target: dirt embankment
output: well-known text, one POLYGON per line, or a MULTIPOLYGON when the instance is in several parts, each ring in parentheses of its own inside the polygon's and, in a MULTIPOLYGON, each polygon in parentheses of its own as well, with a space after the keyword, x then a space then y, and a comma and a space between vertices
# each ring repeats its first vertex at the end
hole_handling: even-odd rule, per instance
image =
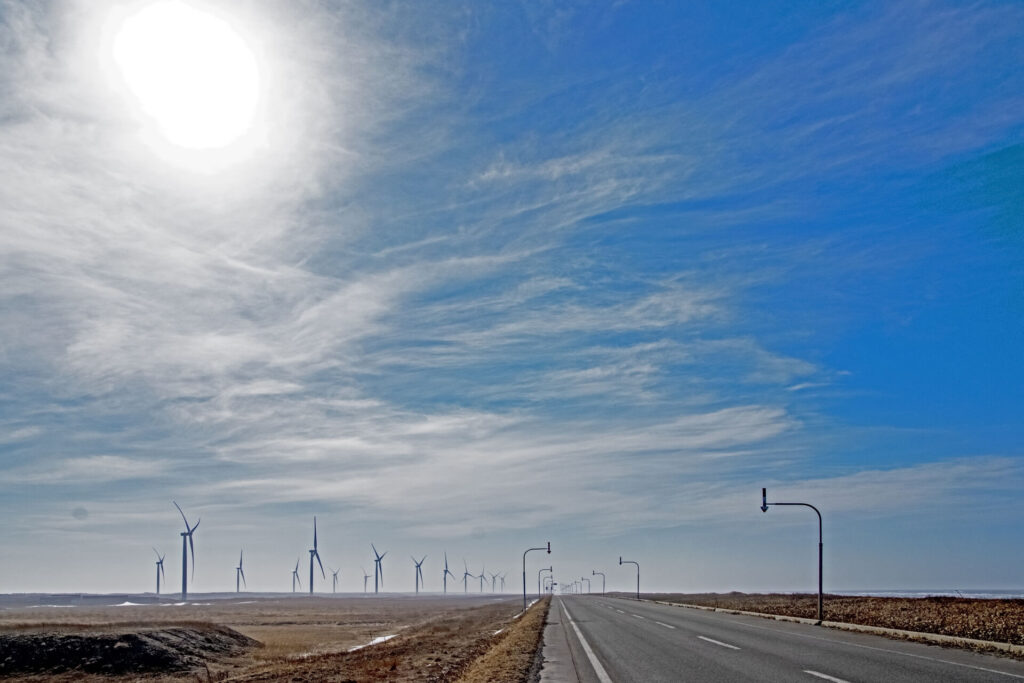
POLYGON ((22 675, 51 677, 63 675, 99 674, 107 676, 162 674, 208 668, 209 662, 241 656, 259 643, 229 628, 208 624, 190 624, 166 628, 124 627, 98 630, 95 626, 65 626, 53 631, 0 633, 0 676, 5 677, 22 675))
MULTIPOLYGON (((975 599, 948 597, 905 598, 827 595, 824 599, 824 620, 992 641, 1024 645, 1024 600, 988 599, 975 599)), ((641 597, 665 601, 789 616, 816 618, 817 594, 757 594, 729 593, 725 594, 652 594, 641 597)))
POLYGON ((543 636, 543 632, 550 606, 550 597, 545 597, 540 603, 536 604, 512 625, 503 631, 501 638, 489 651, 472 663, 466 672, 458 679, 458 683, 525 683, 531 679, 535 665, 539 665, 538 653, 543 636))

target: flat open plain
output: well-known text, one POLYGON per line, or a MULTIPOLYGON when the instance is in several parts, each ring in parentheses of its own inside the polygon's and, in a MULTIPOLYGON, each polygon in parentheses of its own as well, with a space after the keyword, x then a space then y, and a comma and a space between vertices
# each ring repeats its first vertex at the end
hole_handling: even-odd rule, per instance
POLYGON ((194 602, 126 605, 9 606, 0 612, 0 675, 17 680, 109 680, 113 676, 166 680, 195 679, 244 681, 280 679, 434 681, 456 680, 478 658, 506 637, 522 606, 518 596, 440 596, 253 597, 206 599, 199 594, 194 602))

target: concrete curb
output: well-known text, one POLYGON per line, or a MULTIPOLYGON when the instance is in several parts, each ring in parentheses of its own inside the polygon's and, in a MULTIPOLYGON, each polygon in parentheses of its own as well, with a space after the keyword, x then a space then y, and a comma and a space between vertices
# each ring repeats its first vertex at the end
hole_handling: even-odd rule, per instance
MULTIPOLYGON (((861 632, 962 647, 991 649, 1018 655, 1024 655, 1024 645, 975 639, 937 634, 863 625, 844 622, 822 621, 822 626, 836 629, 861 632)), ((640 600, 670 606, 733 614, 753 616, 770 619, 815 625, 819 622, 815 619, 748 611, 654 600, 640 600)))

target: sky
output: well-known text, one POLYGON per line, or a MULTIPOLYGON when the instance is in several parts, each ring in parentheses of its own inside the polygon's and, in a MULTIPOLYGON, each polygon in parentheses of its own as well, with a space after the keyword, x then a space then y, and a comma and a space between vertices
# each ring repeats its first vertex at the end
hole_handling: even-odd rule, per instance
POLYGON ((296 558, 305 584, 315 514, 324 565, 341 569, 339 590, 361 591, 373 544, 383 552, 386 590, 413 590, 413 556, 423 556, 426 590, 440 590, 444 552, 454 572, 506 572, 508 591, 520 590, 522 550, 551 541, 553 554, 528 556, 528 585, 542 565, 564 583, 604 570, 609 590, 632 590, 637 560, 644 591, 815 590, 817 520, 808 508, 759 508, 763 486, 770 502, 812 502, 823 514, 825 590, 1024 588, 1024 363, 1024 6, 1017 2, 348 2, 4 0, 0 4, 0 513, 0 592, 137 592, 153 590, 154 547, 166 555, 167 587, 180 585, 180 504, 196 529, 193 592, 232 590, 241 548, 250 590, 288 591, 296 558), (159 39, 131 33, 154 8, 193 19, 159 22, 159 39))

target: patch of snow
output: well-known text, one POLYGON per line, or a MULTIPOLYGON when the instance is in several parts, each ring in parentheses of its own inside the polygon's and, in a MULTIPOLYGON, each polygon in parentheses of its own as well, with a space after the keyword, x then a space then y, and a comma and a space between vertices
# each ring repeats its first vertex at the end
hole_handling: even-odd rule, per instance
POLYGON ((391 634, 393 635, 388 635, 376 637, 368 643, 363 645, 356 646, 349 649, 349 652, 357 651, 358 650, 381 643, 385 642, 395 637, 398 634, 391 634))

